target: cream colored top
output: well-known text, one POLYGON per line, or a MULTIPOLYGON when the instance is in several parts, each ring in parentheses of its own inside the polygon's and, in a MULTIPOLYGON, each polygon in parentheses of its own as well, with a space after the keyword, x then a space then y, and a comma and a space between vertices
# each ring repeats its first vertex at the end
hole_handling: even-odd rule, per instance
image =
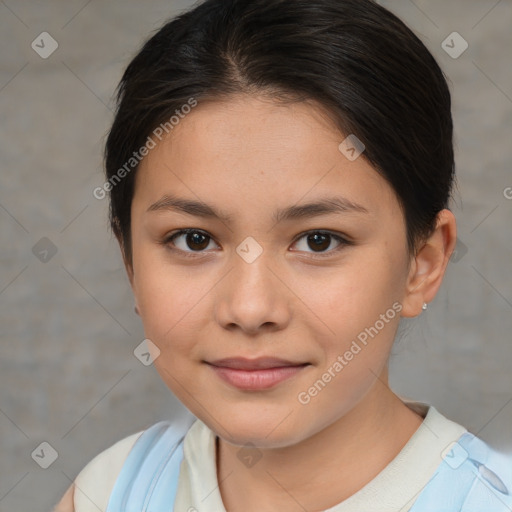
MULTIPOLYGON (((430 479, 442 460, 442 452, 467 431, 464 427, 447 419, 433 407, 423 403, 404 400, 407 405, 425 418, 422 424, 395 458, 372 480, 352 496, 325 512, 368 512, 378 506, 379 512, 408 512, 415 499, 430 479)), ((217 481, 215 443, 216 435, 198 418, 186 434, 184 442, 184 456, 180 469, 175 508, 175 512, 188 512, 195 509, 201 512, 226 512, 220 494, 217 481)), ((94 458, 80 473, 75 480, 76 486, 74 501, 76 512, 105 512, 111 492, 118 474, 131 448, 142 432, 138 432, 120 441, 94 458)))

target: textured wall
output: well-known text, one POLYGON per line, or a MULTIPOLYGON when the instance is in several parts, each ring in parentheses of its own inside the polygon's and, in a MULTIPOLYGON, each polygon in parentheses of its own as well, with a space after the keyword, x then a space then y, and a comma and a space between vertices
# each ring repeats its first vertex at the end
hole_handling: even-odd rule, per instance
MULTIPOLYGON (((0 243, 0 511, 48 511, 79 471, 94 455, 119 439, 154 422, 184 412, 152 368, 141 365, 132 352, 144 337, 116 244, 107 229, 107 203, 93 198, 92 190, 101 183, 101 147, 112 116, 112 94, 123 69, 142 41, 169 17, 191 4, 186 1, 82 0, 37 2, 0 0, 0 243), (58 451, 58 459, 47 469, 42 469, 30 455, 44 441, 58 451)), ((391 381, 397 392, 434 404, 442 412, 496 446, 512 451, 512 374, 510 370, 512 317, 511 236, 512 203, 511 142, 512 108, 512 3, 508 0, 401 0, 380 2, 404 18, 436 56, 450 80, 453 93, 458 177, 458 190, 453 207, 459 226, 459 250, 450 265, 442 290, 422 317, 405 323, 393 352, 391 381), (456 30, 470 46, 456 59, 442 49, 442 42, 456 30)), ((52 450, 44 445, 33 454, 40 464, 51 463, 52 450)), ((447 39, 449 53, 460 51, 462 41, 447 39)))

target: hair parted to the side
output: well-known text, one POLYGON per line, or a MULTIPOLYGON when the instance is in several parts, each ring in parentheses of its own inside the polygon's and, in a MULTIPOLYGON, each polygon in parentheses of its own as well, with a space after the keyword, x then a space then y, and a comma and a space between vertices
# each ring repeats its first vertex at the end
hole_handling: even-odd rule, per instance
MULTIPOLYGON (((193 98, 200 103, 202 99, 225 98, 238 93, 265 95, 280 101, 312 100, 326 110, 344 135, 354 134, 366 145, 364 156, 388 182, 394 190, 405 216, 409 250, 414 251, 417 242, 428 236, 435 227, 437 213, 448 206, 454 177, 453 133, 450 92, 444 74, 427 48, 400 19, 372 0, 207 0, 170 21, 148 40, 126 69, 118 87, 116 115, 107 140, 105 150, 106 179, 110 180, 145 142, 152 131, 193 98)), ((131 230, 131 206, 136 172, 135 168, 110 190, 110 221, 112 229, 121 243, 126 261, 132 263, 131 230)))

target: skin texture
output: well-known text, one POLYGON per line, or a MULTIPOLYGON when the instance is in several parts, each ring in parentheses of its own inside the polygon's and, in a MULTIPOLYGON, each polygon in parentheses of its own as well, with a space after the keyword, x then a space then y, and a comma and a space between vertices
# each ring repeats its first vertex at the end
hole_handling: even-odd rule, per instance
POLYGON ((54 509, 53 512, 74 512, 73 495, 74 497, 74 483, 68 489, 64 495, 54 509))
POLYGON ((351 162, 337 148, 344 137, 313 102, 284 105, 260 96, 243 95, 224 101, 201 102, 140 164, 132 206, 132 235, 133 265, 125 263, 146 335, 161 351, 154 364, 165 383, 188 408, 218 435, 217 468, 221 494, 228 512, 260 510, 319 510, 329 508, 357 492, 392 460, 421 424, 422 418, 410 410, 388 387, 387 363, 400 318, 419 315, 423 304, 435 298, 456 240, 455 218, 449 210, 440 211, 436 231, 419 245, 416 255, 408 253, 404 217, 393 190, 362 156, 351 162), (255 358, 261 356, 276 357, 309 364, 293 377, 266 391, 242 391, 221 380, 206 362, 227 357, 255 358), (298 401, 299 393, 307 391, 346 352, 360 333, 375 324, 396 303, 401 309, 307 404, 298 401), (276 222, 272 217, 274 210, 338 195, 364 207, 368 212, 352 211, 276 222), (166 194, 206 203, 230 216, 230 220, 209 219, 169 210, 146 211, 166 194), (264 250, 252 263, 245 261, 235 250, 249 236, 264 250), (342 244, 331 237, 318 249, 306 237, 320 230, 340 235, 352 243, 342 244), (237 453, 248 442, 261 459, 250 469, 240 462, 237 453), (202 245, 183 234, 171 241, 168 236, 183 228, 195 228, 209 236, 202 245))

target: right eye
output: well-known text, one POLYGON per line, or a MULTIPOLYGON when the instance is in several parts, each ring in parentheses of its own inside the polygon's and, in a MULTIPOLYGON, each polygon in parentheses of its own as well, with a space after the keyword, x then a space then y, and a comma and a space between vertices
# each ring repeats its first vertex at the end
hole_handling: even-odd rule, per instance
POLYGON ((189 257, 195 257, 193 253, 203 253, 205 249, 209 246, 209 242, 213 241, 212 237, 205 232, 204 231, 192 228, 187 228, 175 232, 166 237, 162 244, 171 250, 183 253, 184 256, 189 257))

